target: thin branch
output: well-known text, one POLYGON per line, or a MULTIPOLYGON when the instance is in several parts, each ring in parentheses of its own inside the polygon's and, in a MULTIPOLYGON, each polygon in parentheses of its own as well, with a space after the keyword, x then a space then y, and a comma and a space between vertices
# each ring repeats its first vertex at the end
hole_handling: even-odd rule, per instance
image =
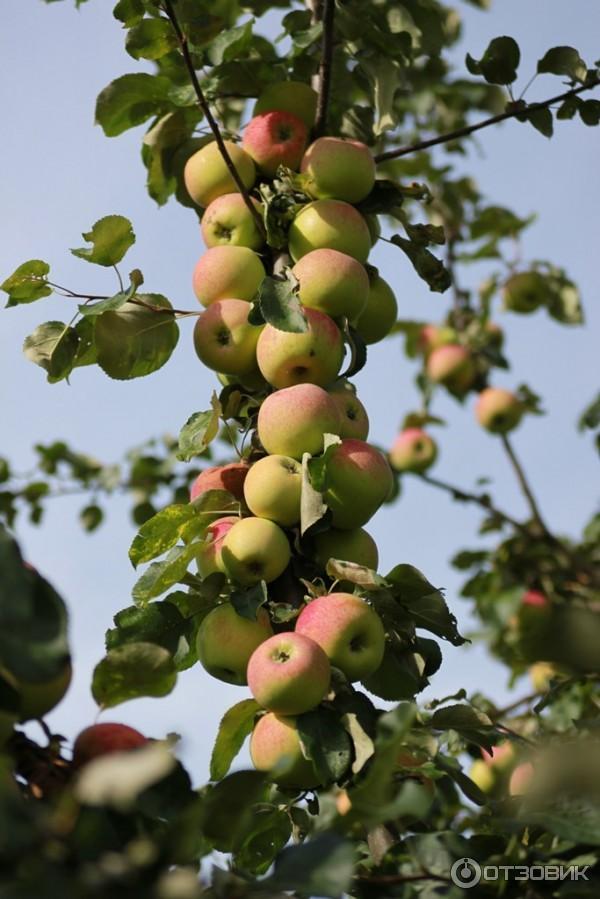
POLYGON ((507 435, 502 435, 501 440, 515 473, 523 494, 527 501, 532 514, 533 519, 545 536, 551 536, 550 532, 547 527, 543 519, 535 498, 529 485, 524 471, 517 457, 510 441, 507 435))
POLYGON ((323 136, 327 128, 327 119, 330 96, 334 42, 335 4, 335 0, 324 0, 322 15, 323 28, 320 65, 319 66, 319 85, 316 120, 314 130, 315 137, 323 136))
POLYGON ((466 126, 436 137, 405 147, 387 151, 377 155, 374 160, 378 163, 398 158, 442 144, 468 136, 479 130, 517 116, 525 112, 529 113, 541 109, 547 108, 552 104, 563 101, 600 85, 600 79, 594 79, 588 83, 543 101, 529 104, 525 109, 521 107, 515 108, 481 121, 473 125, 466 126))
POLYGON ((176 35, 191 82, 197 98, 198 104, 204 115, 210 127, 222 157, 239 191, 259 230, 259 234, 264 234, 264 225, 260 214, 252 201, 247 189, 230 156, 221 133, 219 126, 213 115, 198 79, 189 49, 187 39, 179 24, 173 7, 172 0, 164 0, 164 10, 171 23, 176 35))
POLYGON ((363 883, 378 884, 396 884, 409 883, 430 880, 451 884, 454 882, 448 877, 427 872, 426 873, 410 875, 387 875, 369 876, 357 875, 355 879, 363 883))
POLYGON ((505 523, 510 525, 519 531, 528 534, 528 530, 526 526, 494 506, 490 498, 485 494, 474 494, 440 480, 424 473, 418 475, 420 479, 433 486, 443 490, 451 494, 454 499, 458 501, 473 503, 478 505, 505 523))
POLYGON ((523 705, 530 704, 546 693, 536 691, 515 701, 508 705, 489 714, 492 721, 498 721, 517 709, 523 705))
MULTIPOLYGON (((153 312, 166 314, 178 317, 184 317, 197 316, 201 314, 203 310, 193 311, 174 309, 170 309, 154 306, 134 296, 127 302, 145 308, 153 312)), ((62 296, 71 299, 79 299, 87 301, 91 301, 96 300, 100 301, 109 299, 109 295, 102 295, 84 294, 75 292, 54 282, 46 281, 46 283, 62 296)))

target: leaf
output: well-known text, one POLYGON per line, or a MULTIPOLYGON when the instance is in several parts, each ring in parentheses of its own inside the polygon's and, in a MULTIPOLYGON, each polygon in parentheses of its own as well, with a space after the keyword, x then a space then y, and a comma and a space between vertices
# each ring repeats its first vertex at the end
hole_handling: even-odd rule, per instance
POLYGON ((558 46, 549 49, 537 63, 537 72, 541 74, 546 73, 558 75, 566 75, 574 81, 584 82, 587 74, 587 68, 584 62, 581 58, 577 50, 569 46, 558 46))
POLYGON ((390 237, 390 242, 399 247, 408 257, 417 273, 429 286, 432 291, 441 293, 447 290, 451 283, 451 277, 441 260, 437 259, 428 249, 397 234, 390 237))
POLYGON ((84 507, 79 514, 79 519, 84 530, 89 533, 93 532, 99 527, 103 520, 104 514, 101 508, 97 504, 93 503, 84 507))
POLYGON ((322 492, 327 488, 327 469, 332 455, 338 445, 342 442, 340 436, 326 433, 323 435, 324 447, 321 455, 309 458, 307 463, 311 483, 315 490, 322 492))
POLYGON ((337 580, 350 582, 366 588, 383 587, 386 583, 385 579, 378 575, 377 572, 355 563, 331 558, 326 565, 326 573, 331 577, 337 580))
POLYGON ((143 277, 140 271, 136 269, 130 273, 130 284, 127 289, 105 299, 92 304, 82 304, 78 306, 79 312, 85 317, 94 317, 100 315, 104 312, 119 309, 135 296, 136 290, 143 282, 143 277))
POLYGON ((535 127, 540 133, 549 138, 553 136, 553 120, 551 111, 547 108, 538 108, 536 109, 530 109, 526 110, 523 117, 535 127))
POLYGON ((352 761, 352 748, 348 734, 335 714, 331 710, 319 707, 296 717, 296 724, 302 747, 305 754, 312 761, 322 783, 329 784, 342 778, 349 768, 352 761))
POLYGON ((489 83, 506 85, 515 81, 517 77, 517 71, 520 61, 520 49, 515 40, 510 37, 505 36, 492 39, 484 54, 480 60, 476 60, 467 53, 466 64, 470 74, 481 74, 489 83))
POLYGON ((232 773, 215 785, 210 787, 205 797, 203 820, 203 833, 219 851, 230 852, 235 844, 238 834, 245 832, 253 816, 254 806, 264 792, 265 776, 261 772, 244 770, 232 773))
POLYGON ((433 728, 439 730, 453 729, 462 735, 468 742, 477 744, 490 752, 496 740, 497 732, 488 716, 469 705, 461 704, 456 704, 436 709, 428 724, 433 728))
POLYGON ((8 294, 9 298, 6 306, 7 308, 22 304, 33 302, 51 294, 54 290, 47 283, 47 276, 50 270, 49 264, 41 260, 29 260, 21 265, 0 285, 0 289, 8 294))
POLYGON ((135 242, 135 235, 130 221, 125 217, 118 215, 109 215, 95 222, 90 231, 82 233, 83 238, 93 244, 92 248, 71 249, 72 254, 91 263, 109 267, 117 264, 124 256, 127 251, 135 242))
POLYGON ((129 557, 135 568, 140 563, 149 561, 164 553, 178 542, 189 530, 190 523, 198 522, 198 513, 192 503, 170 505, 161 510, 143 525, 134 539, 129 551, 129 557))
POLYGON ((301 507, 301 523, 300 532, 302 536, 312 527, 323 518, 327 511, 327 507, 323 499, 322 494, 315 489, 312 484, 309 472, 309 462, 312 460, 310 454, 303 454, 302 466, 301 507))
POLYGON ((600 427, 600 391, 588 406, 583 411, 578 421, 578 430, 583 431, 587 429, 593 430, 600 427))
POLYGON ((151 310, 128 302, 119 310, 105 312, 97 318, 95 333, 98 363, 109 377, 120 380, 126 380, 148 375, 159 369, 168 361, 179 339, 179 329, 171 311, 172 307, 168 300, 160 294, 139 294, 136 299, 151 305, 151 310))
POLYGON ((383 659, 379 668, 362 682, 366 689, 374 695, 387 701, 412 700, 416 694, 426 687, 429 683, 422 670, 416 663, 414 652, 407 647, 397 646, 398 640, 386 641, 383 659))
POLYGON ((233 590, 230 596, 230 601, 238 614, 242 617, 252 621, 257 621, 258 610, 268 601, 268 595, 265 581, 260 581, 259 583, 247 588, 233 590))
POLYGON ((443 756, 439 753, 435 757, 434 762, 436 767, 445 772, 457 785, 468 798, 477 805, 481 806, 486 804, 488 800, 487 797, 471 778, 464 774, 456 759, 443 756))
POLYGON ((578 112, 583 123, 588 126, 597 126, 600 122, 600 101, 592 99, 584 100, 580 99, 578 105, 578 112))
POLYGON ((144 608, 131 606, 117 613, 114 617, 115 627, 108 630, 106 634, 106 649, 111 650, 132 643, 142 642, 155 644, 164 647, 171 655, 178 671, 188 668, 196 661, 195 647, 191 645, 193 641, 193 622, 184 618, 176 605, 167 598, 166 600, 154 603, 144 608))
POLYGON ((221 31, 211 43, 208 53, 212 64, 219 65, 224 62, 235 60, 245 54, 250 47, 252 42, 254 20, 250 19, 245 24, 221 31))
POLYGON ((377 179, 369 195, 356 206, 363 215, 378 214, 383 214, 392 215, 399 210, 403 203, 405 195, 401 186, 395 182, 388 179, 377 179))
POLYGON ((372 87, 373 104, 375 111, 374 134, 377 138, 385 132, 394 128, 397 123, 397 116, 394 107, 394 101, 395 95, 402 82, 402 76, 401 71, 396 61, 382 54, 377 54, 371 57, 361 57, 360 62, 360 67, 364 72, 372 87))
POLYGON ((567 841, 592 846, 600 846, 600 808, 595 797, 569 796, 560 794, 555 797, 549 797, 544 803, 545 807, 539 810, 526 807, 519 812, 518 818, 529 826, 541 828, 567 841))
POLYGON ((133 25, 128 32, 125 43, 125 50, 135 59, 157 60, 173 50, 178 46, 176 35, 170 23, 165 18, 146 18, 133 25))
POLYGON ((142 123, 152 116, 157 116, 171 108, 170 96, 171 82, 167 77, 140 73, 122 75, 102 90, 97 99, 95 113, 96 123, 101 126, 106 136, 116 136, 133 127, 142 123))
POLYGON ((74 366, 79 343, 79 338, 75 329, 61 322, 51 321, 38 326, 33 333, 24 340, 23 351, 28 359, 43 368, 47 373, 49 382, 54 383, 68 377, 74 366))
POLYGON ((95 344, 95 322, 93 319, 81 318, 75 325, 74 329, 79 339, 77 351, 74 363, 74 367, 82 367, 97 363, 97 356, 95 344))
POLYGON ((247 736, 252 732, 254 720, 261 707, 254 699, 246 699, 239 702, 228 710, 223 717, 220 723, 210 762, 210 778, 214 781, 222 780, 227 774, 235 757, 239 752, 247 736))
POLYGON ((140 21, 141 21, 145 13, 144 0, 118 0, 113 10, 113 16, 127 27, 135 26, 140 21))
POLYGON ((233 849, 233 863, 236 868, 258 875, 265 874, 271 866, 274 860, 289 841, 292 834, 292 823, 286 810, 272 806, 255 808, 248 827, 238 834, 233 849))
POLYGON ((363 727, 356 713, 352 712, 348 712, 343 715, 342 720, 344 726, 350 737, 352 742, 354 758, 351 769, 353 774, 359 773, 374 753, 374 743, 370 736, 363 727))
POLYGON ((300 845, 288 847, 276 859, 273 874, 260 884, 272 889, 298 892, 305 896, 317 896, 329 899, 338 899, 350 889, 354 871, 355 857, 355 849, 352 843, 340 835, 330 831, 318 835, 313 839, 300 845))
POLYGON ((386 580, 394 586, 396 597, 414 621, 416 626, 423 628, 441 637, 450 641, 452 645, 459 646, 466 642, 457 629, 456 618, 449 610, 441 592, 430 584, 419 570, 408 564, 402 564, 397 566, 386 576, 386 580))
MULTIPOLYGON (((308 331, 308 324, 298 297, 298 282, 290 273, 285 276, 266 277, 260 286, 257 306, 260 310, 262 319, 278 330, 293 333, 304 333, 308 331)), ((255 323, 250 315, 249 322, 255 323)))
POLYGON ((173 690, 177 677, 171 654, 164 648, 155 644, 146 642, 129 643, 111 651, 96 665, 93 673, 92 694, 98 705, 105 707, 113 707, 129 700, 144 696, 158 697, 167 695, 173 690))
POLYGON ((217 395, 214 390, 211 399, 211 409, 203 412, 194 413, 186 422, 179 435, 177 458, 185 462, 204 453, 211 442, 218 436, 220 418, 224 414, 217 395))
POLYGON ((414 224, 407 223, 405 227, 407 235, 412 242, 419 245, 428 246, 431 242, 440 245, 445 244, 446 240, 445 234, 443 226, 438 226, 430 224, 424 224, 420 223, 414 224))
POLYGON ((350 350, 350 358, 347 366, 344 372, 339 375, 340 378, 348 378, 352 377, 361 371, 365 366, 367 362, 367 345, 363 337, 355 328, 351 326, 346 318, 343 319, 342 332, 346 342, 350 350))
POLYGON ((114 807, 122 813, 127 811, 143 791, 168 776, 176 766, 176 760, 164 743, 151 743, 129 752, 111 753, 94 759, 83 767, 75 782, 74 793, 78 801, 84 805, 114 807))
POLYGON ((163 593, 175 584, 179 583, 184 576, 190 563, 198 551, 198 543, 187 545, 177 545, 169 552, 165 560, 151 563, 132 589, 132 596, 135 602, 141 606, 145 606, 147 602, 163 593))

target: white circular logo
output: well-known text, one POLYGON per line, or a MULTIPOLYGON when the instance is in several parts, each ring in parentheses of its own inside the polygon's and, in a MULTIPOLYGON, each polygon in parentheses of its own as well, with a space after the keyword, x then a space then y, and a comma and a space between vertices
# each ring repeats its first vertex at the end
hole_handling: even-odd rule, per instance
POLYGON ((457 860, 452 866, 450 873, 452 881, 457 886, 467 889, 477 885, 481 881, 482 871, 481 866, 473 859, 465 857, 457 860))

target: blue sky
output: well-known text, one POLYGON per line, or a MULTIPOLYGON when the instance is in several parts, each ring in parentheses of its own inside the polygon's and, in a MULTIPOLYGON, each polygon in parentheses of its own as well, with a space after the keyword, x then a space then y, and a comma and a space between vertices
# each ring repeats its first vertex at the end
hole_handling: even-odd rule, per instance
MULTIPOLYGON (((140 69, 122 50, 123 36, 105 1, 91 0, 77 13, 69 2, 47 6, 35 0, 12 0, 5 13, 0 45, 5 75, 0 85, 4 124, 2 141, 4 230, 0 253, 0 275, 4 277, 29 257, 48 260, 56 280, 76 290, 104 293, 117 289, 113 276, 72 257, 67 248, 81 245, 81 233, 104 214, 119 213, 131 218, 138 240, 124 264, 143 269, 147 290, 165 293, 178 308, 194 308, 190 273, 203 248, 194 214, 173 203, 159 210, 147 196, 139 153, 140 129, 109 141, 92 121, 95 96, 113 77, 140 69)), ((551 528, 575 536, 593 512, 598 498, 598 472, 590 438, 575 433, 575 418, 595 393, 600 319, 596 252, 600 213, 600 185, 596 174, 600 131, 574 122, 559 123, 555 138, 549 142, 530 127, 513 122, 481 133, 466 166, 493 202, 513 208, 519 215, 540 214, 523 241, 524 259, 549 259, 564 266, 581 287, 587 318, 586 328, 565 329, 541 314, 524 318, 499 314, 514 369, 498 374, 496 384, 509 387, 525 382, 542 395, 547 416, 527 419, 514 440, 551 528)), ((22 471, 31 466, 31 445, 61 439, 105 462, 118 461, 124 451, 152 436, 176 432, 191 413, 206 407, 215 381, 193 354, 190 322, 182 322, 180 344, 168 365, 154 376, 130 382, 112 382, 95 367, 76 371, 71 384, 48 385, 42 372, 21 356, 21 341, 39 322, 69 316, 68 300, 54 297, 28 307, 2 312, 0 370, 2 405, 2 452, 22 471)), ((82 533, 75 518, 79 504, 68 498, 55 501, 41 530, 20 522, 17 529, 27 557, 59 588, 69 604, 76 677, 66 701, 48 718, 52 727, 71 737, 98 714, 89 692, 90 672, 103 653, 104 634, 115 612, 127 605, 135 576, 126 555, 133 532, 125 500, 111 500, 108 521, 93 537, 82 533)), ((382 510, 368 527, 380 546, 382 572, 402 561, 414 564, 445 591, 464 631, 471 627, 467 603, 458 597, 460 579, 447 562, 458 548, 475 545, 479 511, 452 503, 447 496, 410 480, 398 505, 382 510)), ((520 41, 523 84, 546 49, 557 44, 575 45, 589 63, 599 57, 600 7, 585 0, 501 0, 486 14, 459 2, 466 30, 456 61, 460 67, 467 49, 477 58, 492 37, 508 33, 520 41)), ((137 700, 105 714, 102 720, 123 720, 156 737, 175 730, 183 735, 182 755, 199 780, 206 778, 212 739, 223 711, 247 693, 216 682, 198 666, 183 674, 174 694, 162 700, 137 700)), ((438 434, 441 450, 436 475, 469 489, 481 475, 491 476, 499 504, 517 516, 525 514, 523 501, 499 444, 474 424, 472 399, 464 408, 440 395, 434 409, 449 422, 438 434)), ((368 366, 355 381, 370 413, 372 441, 389 447, 404 413, 415 406, 414 366, 402 356, 399 338, 372 348, 368 366)), ((427 695, 443 696, 462 686, 506 697, 506 671, 487 659, 482 648, 444 648, 444 664, 427 695)), ((401 318, 441 319, 449 299, 429 292, 394 248, 380 243, 371 258, 397 292, 401 318)), ((538 78, 527 98, 539 99, 560 91, 557 78, 538 78)))

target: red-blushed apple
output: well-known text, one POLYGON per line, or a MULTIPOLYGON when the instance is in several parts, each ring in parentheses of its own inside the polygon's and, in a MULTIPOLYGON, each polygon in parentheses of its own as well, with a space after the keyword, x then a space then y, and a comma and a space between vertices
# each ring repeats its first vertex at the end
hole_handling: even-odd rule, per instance
POLYGON ((27 681, 18 678, 5 668, 0 665, 0 675, 18 694, 18 709, 14 712, 19 721, 23 722, 28 720, 42 718, 56 707, 64 697, 70 685, 72 677, 72 665, 67 661, 63 666, 60 672, 50 680, 40 681, 27 681))
POLYGON ((297 171, 302 158, 308 137, 308 127, 299 117, 289 112, 279 110, 261 113, 255 116, 248 124, 244 130, 242 146, 258 167, 260 171, 269 177, 273 177, 280 165, 297 171))
POLYGON ((272 636, 273 632, 268 614, 264 609, 258 609, 256 621, 240 616, 229 602, 212 609, 201 622, 198 631, 196 644, 198 659, 207 672, 216 678, 228 683, 241 686, 247 683, 246 675, 248 663, 252 654, 259 645, 272 636))
POLYGON ((378 566, 379 559, 377 545, 371 536, 362 527, 350 530, 341 530, 333 529, 317 534, 314 539, 316 552, 315 556, 317 561, 324 567, 331 558, 354 563, 376 571, 378 566))
POLYGON ((208 368, 227 374, 243 376, 256 370, 256 347, 262 329, 247 322, 251 304, 241 300, 227 299, 214 302, 198 317, 194 330, 194 347, 199 358, 208 368))
POLYGON ((507 741, 493 747, 491 754, 482 748, 482 758, 474 761, 469 772, 469 776, 484 793, 490 793, 505 780, 515 762, 515 753, 511 743, 507 741))
POLYGON ((524 314, 528 314, 538 309, 545 299, 547 292, 546 283, 543 275, 536 271, 515 273, 505 282, 502 292, 504 308, 509 311, 524 314))
POLYGON ((375 183, 375 164, 372 153, 366 145, 360 141, 333 137, 320 137, 309 146, 302 159, 300 170, 304 177, 304 186, 307 193, 317 199, 338 199, 354 204, 358 203, 370 193, 375 183))
MULTIPOLYGON (((255 250, 260 249, 264 243, 264 236, 259 230, 255 220, 240 193, 229 193, 221 196, 212 201, 203 214, 201 222, 201 231, 204 242, 208 248, 214 248, 218 246, 235 246, 255 250)), ((253 199, 252 202, 259 213, 261 212, 261 205, 253 199)))
POLYGON ((359 316, 366 304, 369 291, 369 278, 363 265, 351 256, 334 249, 323 248, 307 253, 296 263, 292 270, 299 283, 299 299, 304 306, 318 310, 334 317, 345 316, 352 322, 359 316))
POLYGON ((517 766, 510 777, 509 788, 509 792, 511 796, 520 796, 526 794, 534 773, 534 765, 530 762, 523 762, 517 766))
POLYGON ((326 484, 324 495, 325 501, 332 513, 332 523, 336 528, 351 529, 364 526, 390 494, 393 487, 393 476, 387 459, 381 452, 366 442, 353 439, 346 439, 332 449, 327 465, 326 484))
POLYGON ((475 368, 471 354, 467 348, 458 344, 446 344, 431 351, 427 359, 426 368, 427 375, 432 382, 441 384, 456 393, 465 393, 473 383, 476 374, 475 368))
POLYGON ((329 658, 332 666, 339 668, 350 681, 360 680, 375 672, 382 662, 385 645, 385 634, 383 624, 379 616, 369 604, 353 594, 340 592, 318 597, 307 604, 297 619, 295 631, 310 638, 319 644, 329 658))
POLYGON ((330 662, 322 648, 312 639, 292 631, 274 635, 255 650, 248 664, 247 675, 248 686, 255 700, 264 708, 279 715, 298 715, 316 707, 324 698, 329 689, 331 674, 330 662))
MULTIPOLYGON (((184 168, 184 180, 187 191, 194 202, 200 206, 206 207, 218 197, 239 190, 222 156, 217 144, 214 140, 189 157, 184 168)), ((230 141, 225 141, 225 145, 231 159, 246 189, 253 188, 256 176, 255 165, 251 158, 242 148, 230 141)))
POLYGON ((258 720, 251 735, 250 746, 250 754, 253 765, 259 771, 270 773, 277 784, 282 787, 301 790, 314 788, 320 784, 320 779, 312 762, 304 756, 294 717, 277 716, 273 713, 267 713, 258 720))
POLYGON ((221 551, 221 561, 226 574, 235 582, 243 586, 250 586, 262 580, 268 583, 280 576, 286 568, 290 560, 291 554, 289 542, 283 530, 275 523, 266 519, 253 517, 240 520, 230 529, 223 541, 221 551))
POLYGON ((193 290, 200 303, 206 308, 216 301, 230 298, 251 302, 257 294, 266 274, 262 261, 256 253, 244 246, 220 245, 208 249, 198 261, 193 272, 193 290))
POLYGON ((523 404, 515 394, 508 390, 501 388, 488 387, 481 391, 477 400, 475 410, 476 418, 480 425, 491 433, 500 434, 506 434, 515 428, 519 423, 524 412, 523 404))
POLYGON ((446 325, 437 325, 430 323, 423 326, 420 330, 417 339, 417 348, 419 352, 427 357, 433 350, 445 345, 456 343, 457 334, 454 328, 446 325))
POLYGON ((317 200, 303 207, 293 221, 288 233, 289 251, 295 263, 310 252, 322 248, 334 249, 351 256, 361 263, 366 263, 371 247, 371 236, 365 219, 353 206, 345 202, 336 200, 317 200))
POLYGON ((205 578, 216 572, 224 572, 221 557, 221 551, 223 540, 233 525, 239 521, 238 516, 225 516, 214 521, 207 527, 202 547, 196 555, 196 561, 200 577, 205 578))
POLYGON ((397 436, 390 451, 390 462, 393 468, 401 472, 409 472, 422 473, 432 466, 437 457, 437 447, 435 441, 421 428, 412 427, 404 429, 397 436))
POLYGON ((515 753, 513 745, 509 740, 498 744, 492 748, 491 753, 484 749, 481 750, 484 762, 489 766, 500 771, 505 772, 511 769, 514 764, 515 757, 515 753))
POLYGON ((118 752, 126 752, 140 748, 148 743, 148 739, 136 729, 124 724, 104 722, 89 726, 79 733, 73 747, 73 764, 75 768, 79 768, 96 758, 118 752))
POLYGON ((310 383, 325 387, 332 383, 339 372, 342 363, 344 351, 342 335, 337 325, 329 316, 314 309, 304 309, 308 327, 307 331, 300 333, 282 331, 269 324, 265 325, 259 338, 256 349, 256 357, 260 371, 266 380, 275 388, 284 388, 303 383, 310 383))
POLYGON ((339 434, 343 438, 353 438, 366 441, 369 431, 369 419, 365 408, 356 395, 355 386, 345 379, 339 379, 329 388, 328 392, 336 404, 340 413, 341 427, 339 434))
POLYGON ((190 492, 190 501, 194 501, 204 493, 210 490, 223 490, 227 491, 240 501, 244 499, 244 482, 249 470, 248 462, 237 462, 219 466, 214 466, 206 469, 199 474, 192 484, 190 492))
POLYGON ((523 605, 537 607, 546 607, 550 604, 546 595, 536 590, 529 590, 524 593, 521 601, 523 605))
POLYGON ((383 340, 391 330, 396 321, 398 311, 396 298, 389 284, 380 276, 376 276, 371 282, 365 308, 356 321, 355 326, 359 334, 367 344, 373 344, 383 340))
POLYGON ((311 384, 301 384, 273 392, 263 401, 258 414, 258 436, 267 453, 288 456, 300 460, 305 452, 314 455, 322 454, 324 447, 324 434, 340 435, 341 423, 338 408, 330 395, 321 387, 311 384))
POLYGON ((306 82, 292 81, 278 81, 267 86, 256 102, 253 112, 254 116, 272 111, 280 111, 290 113, 302 120, 309 130, 314 126, 317 106, 317 94, 306 82))
POLYGON ((288 456, 273 454, 264 457, 255 462, 251 467, 245 482, 244 491, 246 503, 253 515, 270 520, 283 527, 290 527, 300 522, 300 508, 302 481, 302 466, 298 461, 288 456))

